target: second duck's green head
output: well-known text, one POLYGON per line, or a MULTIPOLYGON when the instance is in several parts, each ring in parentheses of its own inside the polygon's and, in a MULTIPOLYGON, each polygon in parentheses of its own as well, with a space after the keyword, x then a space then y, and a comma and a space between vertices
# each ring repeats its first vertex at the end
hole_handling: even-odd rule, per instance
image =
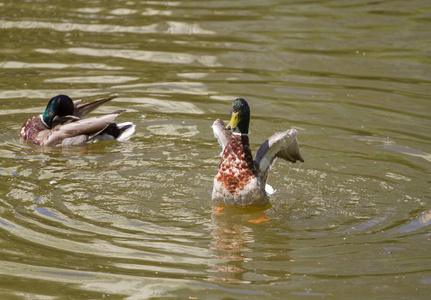
POLYGON ((58 95, 50 99, 49 103, 48 103, 45 111, 42 116, 43 120, 48 127, 50 128, 52 127, 52 123, 55 116, 60 116, 73 115, 74 109, 74 104, 72 100, 66 95, 58 95))
POLYGON ((233 106, 230 121, 227 126, 227 129, 233 129, 233 132, 236 133, 248 134, 249 125, 250 119, 250 108, 246 100, 242 99, 243 98, 238 98, 233 102, 233 106))

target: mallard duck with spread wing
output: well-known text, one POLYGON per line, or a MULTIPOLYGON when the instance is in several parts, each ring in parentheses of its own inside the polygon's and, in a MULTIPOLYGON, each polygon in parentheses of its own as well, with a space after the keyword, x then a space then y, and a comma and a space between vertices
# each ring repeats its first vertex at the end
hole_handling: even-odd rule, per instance
POLYGON ((20 135, 24 140, 42 146, 54 146, 59 145, 63 146, 78 145, 93 141, 104 139, 115 139, 121 141, 128 140, 135 131, 135 126, 132 122, 113 123, 114 119, 126 110, 118 110, 108 114, 89 118, 83 118, 83 117, 103 104, 117 97, 116 95, 85 104, 80 104, 81 100, 72 101, 72 99, 65 95, 57 95, 50 100, 43 114, 30 118, 21 128, 20 135))
POLYGON ((298 160, 304 162, 300 152, 298 143, 296 138, 297 132, 294 128, 283 132, 277 132, 267 139, 260 147, 257 152, 255 159, 253 160, 248 137, 250 117, 250 108, 247 102, 243 98, 239 98, 234 101, 230 121, 226 128, 223 120, 217 119, 212 126, 214 134, 223 148, 221 162, 214 180, 214 185, 212 194, 212 198, 230 205, 241 206, 245 207, 250 206, 264 206, 268 204, 268 197, 265 190, 265 187, 269 171, 276 158, 281 158, 294 163, 298 160))

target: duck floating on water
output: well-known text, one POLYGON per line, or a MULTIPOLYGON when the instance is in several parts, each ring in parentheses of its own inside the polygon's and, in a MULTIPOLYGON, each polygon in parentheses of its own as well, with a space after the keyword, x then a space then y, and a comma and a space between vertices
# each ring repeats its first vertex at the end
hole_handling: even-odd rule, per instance
POLYGON ((115 95, 85 104, 80 104, 81 100, 72 101, 71 98, 65 95, 57 95, 50 100, 43 114, 30 118, 21 128, 20 135, 24 140, 42 146, 63 146, 80 145, 89 142, 107 139, 115 139, 119 141, 128 140, 135 131, 135 126, 132 122, 113 123, 114 119, 126 110, 118 110, 108 114, 89 118, 83 118, 83 117, 103 104, 119 96, 115 95))
POLYGON ((221 161, 216 175, 214 179, 212 198, 230 205, 246 207, 251 206, 266 206, 269 202, 265 187, 270 169, 276 158, 281 158, 294 163, 298 160, 304 162, 300 152, 299 146, 296 137, 298 134, 295 129, 290 129, 284 132, 276 132, 263 143, 258 150, 256 156, 253 160, 248 137, 250 118, 250 108, 246 100, 239 98, 234 101, 230 121, 226 128, 223 120, 217 119, 212 126, 214 134, 218 140, 223 149, 221 161))

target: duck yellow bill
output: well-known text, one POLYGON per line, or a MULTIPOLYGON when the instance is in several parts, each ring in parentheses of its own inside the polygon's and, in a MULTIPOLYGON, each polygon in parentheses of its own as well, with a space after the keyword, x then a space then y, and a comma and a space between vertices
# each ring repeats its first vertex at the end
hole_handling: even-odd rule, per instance
POLYGON ((232 112, 232 115, 230 120, 226 127, 226 128, 230 130, 230 129, 234 129, 237 125, 239 120, 239 112, 232 112))

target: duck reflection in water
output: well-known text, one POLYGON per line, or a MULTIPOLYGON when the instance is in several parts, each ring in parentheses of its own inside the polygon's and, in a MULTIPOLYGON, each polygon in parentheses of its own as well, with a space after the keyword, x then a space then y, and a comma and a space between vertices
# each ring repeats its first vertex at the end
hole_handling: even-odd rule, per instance
POLYGON ((247 263, 253 260, 252 255, 247 255, 254 250, 248 245, 255 242, 255 233, 253 227, 257 224, 264 226, 268 223, 265 211, 261 209, 246 209, 228 206, 218 206, 213 208, 212 221, 213 229, 211 234, 213 238, 211 248, 216 251, 219 259, 223 260, 223 262, 215 266, 212 272, 216 273, 211 279, 215 281, 220 281, 232 283, 252 283, 244 278, 244 274, 251 272, 247 267, 247 263))

